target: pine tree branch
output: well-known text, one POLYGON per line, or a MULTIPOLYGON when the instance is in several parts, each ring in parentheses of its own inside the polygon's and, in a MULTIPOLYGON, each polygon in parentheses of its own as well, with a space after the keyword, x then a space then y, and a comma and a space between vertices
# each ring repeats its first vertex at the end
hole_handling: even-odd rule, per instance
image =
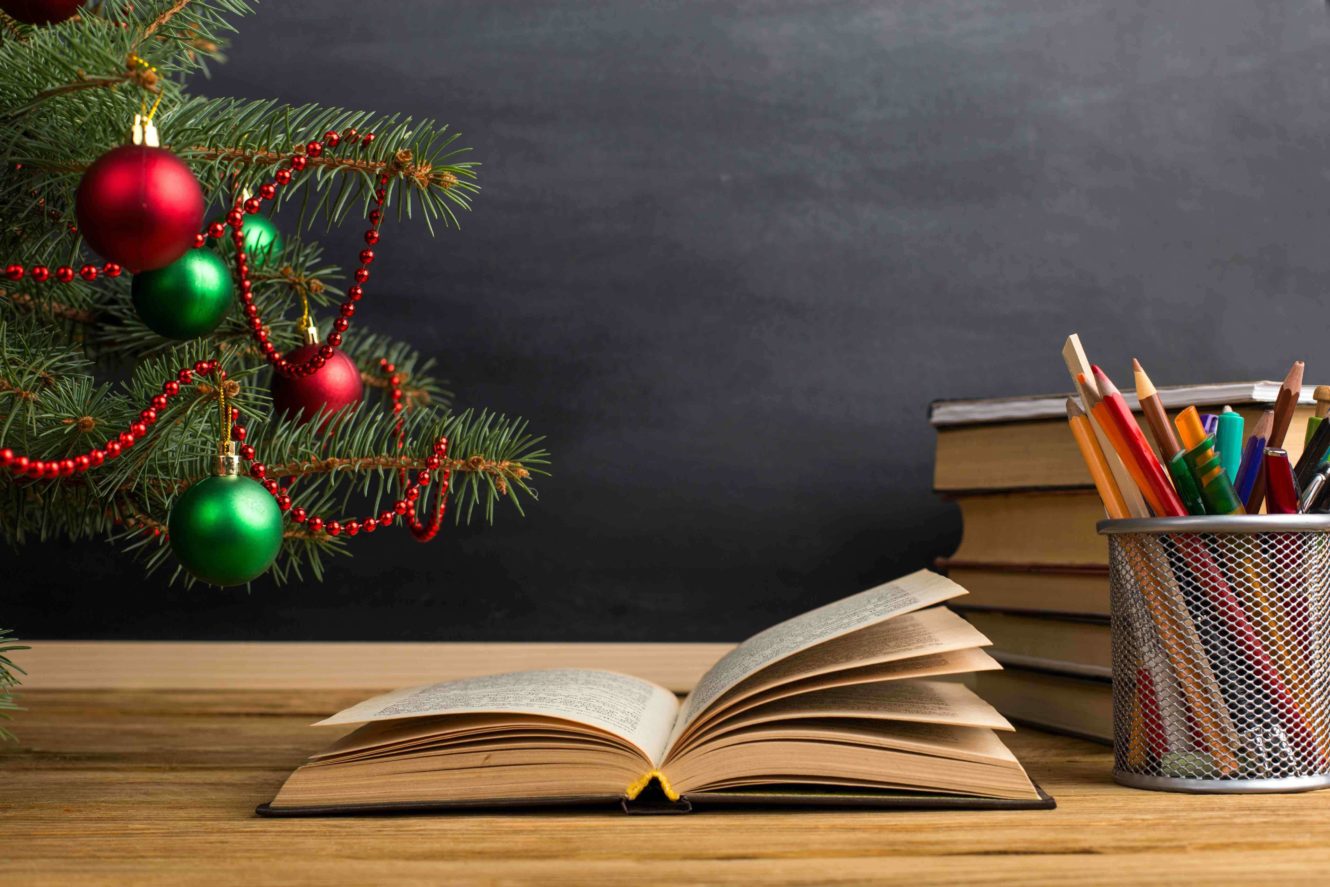
MULTIPOLYGON (((402 393, 403 403, 406 409, 430 405, 432 398, 430 392, 426 387, 407 385, 405 374, 401 374, 403 378, 403 384, 398 386, 402 393)), ((393 385, 380 373, 361 370, 360 375, 363 385, 391 392, 393 385)))
MULTIPOLYGON (((11 660, 10 654, 18 651, 30 649, 30 647, 14 643, 17 639, 12 637, 12 630, 0 628, 0 720, 9 720, 12 712, 23 710, 17 703, 12 689, 20 684, 20 676, 27 673, 11 660)), ((14 741, 15 737, 7 730, 0 726, 0 741, 14 741)))
MULTIPOLYGON (((394 177, 410 181, 419 189, 437 188, 446 191, 457 188, 462 182, 455 171, 447 168, 435 170, 429 163, 417 163, 411 149, 399 149, 390 159, 376 161, 326 154, 306 160, 309 167, 345 173, 355 173, 375 177, 386 172, 394 177)), ((288 151, 249 149, 237 146, 183 145, 169 144, 165 146, 185 156, 210 162, 224 161, 234 167, 255 167, 267 169, 303 152, 303 144, 296 144, 288 151)), ((72 162, 49 161, 38 158, 26 161, 25 166, 50 173, 83 173, 92 162, 72 162)), ((48 92, 52 95, 66 94, 82 88, 109 85, 111 80, 105 77, 104 81, 70 84, 48 92)), ((25 109, 20 108, 10 114, 16 115, 25 109)))
POLYGON ((44 312, 54 318, 82 324, 96 323, 97 315, 90 311, 85 310, 53 300, 38 300, 30 293, 22 293, 0 288, 0 299, 5 299, 15 306, 26 310, 44 312))
POLYGON ((90 77, 80 69, 77 80, 45 89, 37 93, 27 102, 5 112, 4 117, 12 120, 27 114, 43 103, 54 98, 89 89, 114 89, 127 83, 135 83, 150 92, 157 93, 161 88, 154 83, 147 84, 142 72, 130 71, 117 75, 90 77))
POLYGON ((176 0, 173 4, 151 21, 143 31, 138 43, 140 44, 150 38, 173 18, 180 14, 190 4, 192 0, 176 0))
POLYGON ((9 39, 20 42, 24 40, 24 33, 23 26, 16 20, 4 12, 0 11, 0 24, 9 39))
MULTIPOLYGON (((395 152, 391 158, 382 160, 365 160, 347 156, 338 156, 326 153, 316 158, 307 158, 307 165, 316 169, 357 173, 376 177, 385 172, 397 178, 409 180, 421 189, 436 188, 447 190, 455 188, 461 183, 456 173, 447 169, 435 170, 429 163, 417 163, 411 150, 404 148, 395 152)), ((168 146, 194 158, 210 161, 227 161, 234 166, 268 168, 273 167, 297 154, 303 154, 303 144, 296 144, 288 151, 249 149, 238 146, 217 147, 208 145, 168 146)))

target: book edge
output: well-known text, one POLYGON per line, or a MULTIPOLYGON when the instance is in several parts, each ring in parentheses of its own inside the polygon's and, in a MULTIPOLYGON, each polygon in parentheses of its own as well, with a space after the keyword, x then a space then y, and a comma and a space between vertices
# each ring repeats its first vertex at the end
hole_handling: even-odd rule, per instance
POLYGON ((1038 795, 1038 799, 1004 799, 970 795, 908 795, 899 792, 827 791, 814 795, 773 793, 760 797, 706 792, 681 795, 680 804, 670 804, 667 809, 653 806, 637 810, 624 797, 578 796, 560 799, 534 799, 500 804, 467 802, 397 803, 276 807, 269 802, 255 806, 255 815, 265 818, 288 818, 372 815, 399 815, 429 813, 462 813, 486 811, 514 813, 556 808, 602 806, 613 810, 616 800, 625 814, 677 814, 697 812, 699 801, 703 808, 721 808, 727 806, 761 807, 775 811, 784 808, 833 808, 987 810, 1055 809, 1056 801, 1031 777, 1030 782, 1038 795))
MULTIPOLYGON (((1065 417, 1065 401, 1072 393, 977 399, 939 399, 929 403, 929 424, 936 428, 1044 420, 1065 417)), ((1209 406, 1275 403, 1281 383, 1269 380, 1162 387, 1157 389, 1164 407, 1171 408, 1195 404, 1209 406)), ((1304 385, 1297 402, 1301 405, 1314 405, 1313 385, 1304 385)), ((1140 410, 1134 389, 1121 391, 1131 409, 1140 410)))

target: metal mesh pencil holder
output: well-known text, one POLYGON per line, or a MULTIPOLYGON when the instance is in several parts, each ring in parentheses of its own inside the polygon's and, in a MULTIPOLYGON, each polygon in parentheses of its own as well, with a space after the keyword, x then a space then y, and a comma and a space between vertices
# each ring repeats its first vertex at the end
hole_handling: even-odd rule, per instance
POLYGON ((1330 516, 1290 515, 1107 520, 1097 526, 1109 539, 1112 632, 1115 780, 1132 787, 1189 792, 1284 792, 1330 787, 1330 516))

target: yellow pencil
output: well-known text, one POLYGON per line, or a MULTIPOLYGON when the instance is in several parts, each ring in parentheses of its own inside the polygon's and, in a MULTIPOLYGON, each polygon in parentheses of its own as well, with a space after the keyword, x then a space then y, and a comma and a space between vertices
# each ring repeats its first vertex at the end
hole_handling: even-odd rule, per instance
POLYGON ((1072 399, 1067 399, 1066 406, 1069 425, 1098 492, 1101 497, 1108 517, 1112 519, 1122 519, 1130 516, 1123 496, 1112 475, 1104 454, 1097 441, 1087 415, 1072 399))

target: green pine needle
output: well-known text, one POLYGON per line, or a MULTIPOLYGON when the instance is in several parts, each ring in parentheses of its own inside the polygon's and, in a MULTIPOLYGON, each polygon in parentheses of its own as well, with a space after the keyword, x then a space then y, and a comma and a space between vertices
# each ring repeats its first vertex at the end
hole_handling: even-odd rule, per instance
MULTIPOLYGON (((20 682, 19 676, 27 673, 9 658, 12 653, 31 648, 13 642, 18 639, 12 637, 12 629, 0 629, 0 720, 11 720, 12 712, 23 711, 22 707, 17 704, 13 690, 20 682)), ((0 741, 15 741, 14 735, 0 725, 0 741)))
MULTIPOLYGON (((310 236, 361 215, 371 206, 381 173, 390 175, 384 212, 436 231, 454 227, 477 193, 477 165, 447 125, 400 115, 262 100, 190 97, 186 83, 222 59, 237 20, 253 11, 248 0, 105 0, 85 8, 78 19, 48 27, 0 27, 0 149, 0 255, 23 264, 79 265, 95 260, 70 228, 75 187, 88 164, 111 146, 124 143, 131 114, 161 101, 155 120, 164 143, 192 166, 209 201, 208 220, 222 218, 238 187, 257 187, 303 144, 330 130, 375 132, 373 144, 329 151, 278 193, 285 226, 283 249, 252 273, 253 292, 273 342, 284 352, 300 345, 302 299, 327 330, 348 278, 310 236), (156 69, 149 78, 131 55, 156 69)), ((88 451, 127 428, 177 369, 218 357, 238 389, 233 399, 263 462, 297 467, 293 496, 307 510, 343 519, 379 514, 400 496, 399 456, 419 470, 439 435, 448 436, 454 460, 449 509, 454 521, 492 520, 505 501, 518 513, 537 494, 531 483, 548 470, 549 455, 522 419, 478 408, 458 411, 435 357, 373 331, 357 316, 344 348, 366 380, 365 402, 327 424, 294 425, 272 415, 269 368, 238 309, 208 338, 182 343, 164 340, 139 321, 129 300, 130 275, 69 283, 0 280, 0 445, 39 459, 57 459, 88 451), (382 360, 394 364, 405 394, 401 447, 382 360)), ((212 472, 220 426, 215 392, 192 382, 163 410, 147 436, 97 470, 58 481, 28 481, 0 471, 0 540, 12 544, 51 538, 112 539, 164 576, 178 573, 163 533, 173 501, 190 484, 212 472)), ((351 550, 345 537, 315 536, 292 522, 272 574, 277 582, 322 577, 324 558, 351 550)), ((424 488, 425 514, 432 513, 437 483, 424 488)), ((224 241, 210 245, 231 262, 231 246, 224 241)))

